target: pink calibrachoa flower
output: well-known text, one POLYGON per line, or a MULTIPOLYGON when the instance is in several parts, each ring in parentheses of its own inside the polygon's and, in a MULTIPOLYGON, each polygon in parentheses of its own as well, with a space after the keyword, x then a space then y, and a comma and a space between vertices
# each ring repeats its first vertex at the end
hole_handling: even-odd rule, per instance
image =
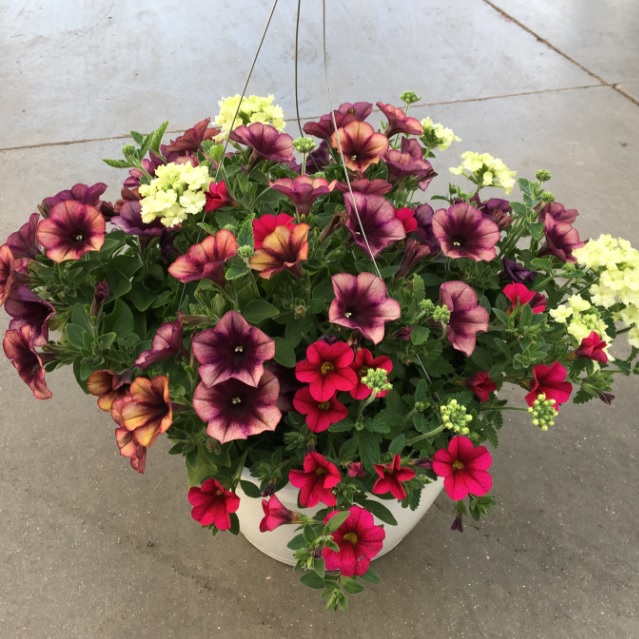
POLYGON ((545 394, 547 400, 555 401, 555 408, 569 400, 572 389, 572 383, 565 381, 568 371, 558 362, 554 362, 549 366, 540 364, 533 367, 533 374, 534 378, 530 384, 530 392, 525 396, 525 400, 529 406, 532 406, 536 398, 541 394, 545 394))
POLYGON ((251 326, 237 311, 228 311, 219 321, 214 329, 207 329, 192 338, 192 350, 195 357, 200 363, 199 373, 204 384, 210 387, 230 379, 236 379, 250 386, 257 387, 264 372, 264 362, 273 358, 275 354, 275 341, 255 326, 251 326))
POLYGON ((201 242, 190 247, 185 255, 180 256, 168 269, 169 273, 178 280, 185 283, 203 279, 210 279, 223 289, 226 283, 224 275, 224 264, 235 255, 238 247, 236 239, 230 231, 223 229, 215 234, 207 237, 201 242))
POLYGON ((500 241, 500 231, 497 225, 485 216, 477 209, 468 203, 453 204, 449 209, 440 209, 434 215, 432 221, 433 232, 439 241, 442 251, 446 256, 454 258, 467 258, 477 261, 489 261, 495 258, 496 254, 495 245, 500 241))
POLYGON ((55 314, 55 309, 52 304, 42 299, 25 286, 21 284, 11 290, 5 301, 5 311, 13 318, 9 324, 9 329, 17 329, 25 325, 31 327, 31 336, 35 345, 42 346, 48 342, 48 322, 55 314))
POLYGON ((290 215, 283 213, 275 215, 271 214, 263 215, 253 220, 254 247, 256 250, 262 247, 263 242, 266 237, 275 231, 278 226, 284 226, 292 232, 296 225, 294 218, 290 215))
POLYGON ((348 477, 354 478, 359 477, 363 477, 367 474, 363 467, 362 462, 349 462, 347 466, 347 473, 348 477))
POLYGON ((115 432, 116 442, 120 452, 120 455, 130 460, 131 467, 141 474, 144 474, 147 452, 147 447, 143 446, 135 441, 133 432, 129 431, 125 427, 121 426, 115 432))
POLYGON ((291 200, 300 216, 309 213, 313 203, 316 199, 333 191, 336 184, 336 179, 329 183, 325 178, 313 178, 307 175, 300 175, 293 179, 289 178, 281 178, 270 183, 271 188, 276 190, 283 194, 291 200))
POLYGON ((308 259, 308 238, 309 224, 297 224, 291 229, 287 226, 280 225, 271 233, 264 238, 261 245, 249 260, 249 265, 251 269, 258 271, 259 276, 265 279, 269 279, 274 275, 283 271, 288 271, 297 278, 302 278, 301 262, 308 259))
POLYGON ((539 255, 553 255, 563 262, 576 262, 573 252, 575 249, 583 247, 585 243, 580 240, 578 231, 570 224, 558 221, 550 215, 546 215, 544 221, 544 231, 546 243, 544 247, 540 250, 539 255))
POLYGON ((315 433, 319 433, 325 431, 332 425, 341 421, 346 418, 348 414, 348 410, 346 406, 337 400, 336 394, 328 400, 320 402, 314 399, 311 394, 308 386, 305 386, 296 393, 293 399, 293 405, 296 411, 306 416, 306 422, 310 430, 315 433))
POLYGON ((171 140, 170 144, 166 145, 161 145, 160 149, 163 156, 167 158, 171 155, 175 154, 180 156, 196 154, 203 141, 210 140, 221 131, 214 127, 209 127, 210 118, 206 118, 197 123, 191 128, 187 129, 184 134, 180 136, 175 140, 171 140))
POLYGON ((362 335, 376 344, 383 340, 385 328, 385 323, 398 319, 401 315, 401 307, 396 300, 388 296, 387 287, 383 280, 373 274, 364 272, 356 276, 345 273, 340 273, 332 277, 333 289, 336 297, 329 307, 329 322, 359 331, 362 335))
POLYGON ((508 312, 508 314, 512 313, 518 305, 521 306, 528 304, 531 306, 533 313, 538 314, 546 310, 547 301, 543 294, 530 290, 523 283, 511 283, 504 287, 503 292, 506 297, 511 303, 511 307, 508 312))
POLYGON ((40 217, 40 213, 31 213, 29 220, 16 231, 8 236, 6 243, 15 259, 24 258, 34 258, 42 252, 36 238, 36 232, 40 217))
POLYGON ((550 216, 555 219, 555 221, 569 224, 573 224, 579 214, 577 210, 573 209, 566 209, 564 205, 555 201, 545 204, 539 211, 539 220, 544 223, 546 216, 550 216))
POLYGON ((14 274, 16 270, 25 266, 26 259, 23 258, 16 260, 8 246, 5 244, 0 247, 0 306, 2 306, 14 287, 16 282, 14 274))
POLYGON ((110 412, 115 401, 128 395, 131 380, 128 370, 124 373, 119 374, 112 370, 104 370, 93 371, 86 382, 87 390, 91 395, 98 397, 97 405, 102 410, 106 412, 110 412))
POLYGON ((390 464, 374 464, 375 470, 379 477, 374 485, 372 490, 373 494, 383 495, 389 492, 398 500, 402 500, 406 498, 406 490, 402 484, 414 478, 416 473, 413 469, 401 467, 401 458, 399 454, 395 454, 393 460, 390 464))
POLYGON ((45 198, 38 207, 44 217, 48 217, 53 207, 58 204, 65 201, 74 201, 94 208, 101 212, 106 217, 112 208, 110 204, 101 200, 100 197, 107 189, 107 184, 99 182, 91 186, 82 183, 76 184, 72 187, 59 192, 54 196, 45 198))
POLYGON ((49 212, 49 217, 38 224, 36 235, 37 239, 45 249, 47 257, 57 263, 69 260, 76 260, 86 253, 100 250, 103 243, 106 229, 106 223, 102 214, 95 207, 72 200, 67 200, 54 205, 49 212))
POLYGON ((595 331, 592 331, 588 337, 582 339, 580 346, 575 350, 575 355, 580 358, 587 358, 604 364, 608 362, 608 356, 604 349, 606 348, 607 344, 595 331))
MULTIPOLYGON (((388 356, 380 356, 374 359, 371 352, 367 348, 362 348, 356 352, 354 361, 351 366, 357 374, 359 380, 357 386, 349 392, 354 400, 360 400, 365 399, 372 394, 372 389, 361 381, 368 373, 369 369, 375 369, 379 368, 384 369, 389 375, 393 368, 392 361, 388 356)), ((389 391, 382 391, 376 397, 383 397, 387 395, 389 391)))
POLYGON ((270 371, 265 370, 256 388, 235 379, 228 379, 209 388, 203 382, 198 385, 193 395, 193 407, 200 418, 207 423, 206 434, 222 443, 238 439, 244 439, 262 432, 275 430, 281 418, 281 412, 276 406, 280 388, 278 379, 270 371))
POLYGON ((476 333, 481 332, 488 332, 489 312, 478 303, 477 295, 473 288, 464 282, 456 280, 446 282, 440 286, 439 304, 445 305, 451 313, 446 330, 446 335, 453 348, 462 352, 468 357, 472 355, 476 345, 476 333))
POLYGON ((52 395, 46 384, 42 358, 35 350, 31 327, 24 325, 17 329, 7 330, 3 342, 3 347, 5 354, 11 361, 23 382, 30 388, 37 399, 49 399, 52 395))
POLYGON ((153 364, 166 360, 184 351, 182 339, 183 339, 182 319, 179 317, 171 322, 166 322, 159 326, 152 340, 151 348, 142 352, 135 361, 134 365, 144 370, 153 364))
POLYGON ((364 172, 370 165, 379 163, 381 155, 385 153, 389 145, 388 140, 383 134, 377 133, 371 125, 365 122, 353 121, 338 129, 337 134, 333 133, 331 137, 331 144, 334 149, 339 149, 340 144, 344 156, 344 160, 348 170, 364 172))
POLYGON ((418 228, 418 224, 415 216, 415 212, 412 208, 403 207, 405 208, 395 209, 395 217, 401 221, 404 227, 406 234, 410 233, 414 231, 418 228))
POLYGON ((272 531, 284 524, 294 524, 299 523, 299 515, 285 507, 275 495, 271 495, 270 498, 262 501, 262 507, 264 516, 259 525, 259 530, 262 532, 272 531))
POLYGON ((211 182, 208 190, 205 194, 206 201, 205 204, 205 212, 209 213, 215 211, 220 208, 231 205, 234 200, 230 197, 225 181, 220 181, 219 183, 211 182))
POLYGON ((497 390, 498 386, 490 377, 490 372, 478 372, 473 376, 465 380, 465 384, 475 395, 480 402, 484 403, 488 401, 491 393, 497 390))
POLYGON ((299 501, 303 506, 308 508, 316 506, 320 501, 328 506, 336 506, 337 500, 332 491, 340 482, 341 476, 337 466, 315 451, 306 454, 303 464, 303 470, 290 470, 289 475, 289 480, 292 485, 300 489, 299 501))
POLYGON ((426 244, 422 244, 416 240, 411 238, 407 238, 403 254, 400 263, 400 267, 395 276, 397 281, 406 277, 406 276, 414 266, 418 265, 423 259, 431 254, 431 247, 426 244))
POLYGON ((303 128, 304 132, 324 140, 330 139, 335 131, 335 126, 333 120, 334 115, 337 128, 341 128, 354 121, 364 121, 372 112, 372 103, 366 102, 358 102, 354 103, 343 103, 332 113, 321 115, 319 122, 307 122, 303 128))
POLYGON ((241 143, 253 149, 256 155, 263 159, 279 162, 287 162, 294 159, 292 139, 290 135, 278 132, 273 126, 257 122, 259 123, 253 123, 248 126, 240 126, 231 132, 229 137, 232 141, 241 143))
POLYGON ((192 518, 203 526, 213 526, 222 531, 231 529, 230 514, 234 513, 239 509, 240 503, 239 497, 231 491, 225 489, 219 481, 214 478, 209 478, 202 483, 201 487, 190 487, 188 494, 188 499, 193 508, 191 512, 192 518))
POLYGON ((377 101, 376 105, 382 112, 388 121, 388 124, 384 134, 389 138, 398 133, 402 133, 416 135, 422 135, 423 128, 419 120, 412 117, 407 116, 403 109, 394 106, 390 104, 385 104, 377 101))
POLYGON ((475 446, 467 436, 454 436, 450 441, 447 449, 440 449, 435 452, 432 462, 433 471, 438 475, 444 478, 444 488, 448 496, 454 500, 463 500, 470 494, 479 497, 489 492, 492 487, 492 478, 487 471, 492 463, 492 457, 484 446, 475 446))
POLYGON ((129 388, 128 395, 119 400, 119 413, 122 421, 121 425, 133 433, 134 440, 142 446, 149 447, 157 438, 161 434, 167 431, 172 424, 173 412, 169 394, 169 385, 167 376, 157 376, 152 379, 139 377, 134 380, 129 388))
POLYGON ((392 204, 385 198, 379 195, 370 195, 357 192, 353 192, 352 196, 348 193, 344 194, 344 201, 348 218, 345 225, 357 245, 368 254, 370 250, 374 258, 387 247, 405 238, 406 232, 402 220, 398 217, 392 204))
MULTIPOLYGON (((329 548, 324 548, 322 554, 327 570, 338 570, 344 577, 360 576, 367 572, 371 561, 382 549, 385 536, 385 532, 383 527, 375 525, 373 515, 363 508, 355 505, 349 508, 349 516, 345 521, 333 534, 333 540, 339 547, 339 551, 335 551, 329 548)), ((332 518, 337 515, 339 511, 332 511, 324 519, 325 524, 332 518)))
POLYGON ((382 179, 375 179, 371 181, 364 178, 360 178, 350 181, 350 190, 348 184, 344 182, 338 182, 336 188, 343 193, 349 193, 351 189, 353 192, 357 192, 368 195, 384 195, 393 189, 393 185, 382 179))
POLYGON ((340 341, 330 344, 323 340, 319 340, 307 346, 306 359, 296 363, 296 377, 299 381, 310 384, 309 391, 312 398, 319 402, 329 401, 338 391, 349 391, 357 386, 358 380, 357 375, 350 366, 354 359, 354 352, 346 342, 340 341))
POLYGON ((388 149, 384 156, 388 169, 388 182, 394 185, 401 180, 405 181, 409 178, 417 179, 420 190, 425 190, 436 175, 437 175, 433 169, 431 163, 423 158, 423 150, 419 143, 415 140, 410 140, 403 137, 400 149, 388 149))
POLYGON ((369 255, 369 248, 374 258, 384 249, 406 237, 406 232, 402 220, 396 216, 395 209, 387 199, 378 195, 367 195, 353 191, 352 197, 348 193, 343 196, 348 217, 345 225, 357 245, 369 255))

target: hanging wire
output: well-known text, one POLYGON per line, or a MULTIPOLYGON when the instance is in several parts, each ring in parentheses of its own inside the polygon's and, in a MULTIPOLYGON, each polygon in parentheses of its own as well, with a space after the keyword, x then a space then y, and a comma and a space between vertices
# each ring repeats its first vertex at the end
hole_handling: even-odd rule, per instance
POLYGON ((361 233, 365 244, 376 272, 380 279, 383 279, 368 242, 354 197, 350 180, 345 162, 344 155, 340 139, 332 101, 328 76, 327 52, 326 39, 326 0, 322 0, 322 16, 323 22, 322 27, 323 49, 323 60, 324 74, 327 93, 332 121, 338 148, 338 152, 343 169, 351 200, 361 233))
POLYGON ((294 73, 295 103, 297 120, 300 136, 303 137, 304 135, 302 128, 299 108, 298 81, 298 69, 299 47, 299 34, 301 10, 301 0, 298 0, 296 20, 295 41, 295 60, 294 73))

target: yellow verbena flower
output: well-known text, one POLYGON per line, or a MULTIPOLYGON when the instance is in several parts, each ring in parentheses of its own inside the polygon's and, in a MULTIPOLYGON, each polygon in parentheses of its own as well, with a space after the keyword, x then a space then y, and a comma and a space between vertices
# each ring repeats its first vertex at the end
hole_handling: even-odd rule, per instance
POLYGON ((247 125, 257 122, 274 126, 279 131, 283 131, 285 127, 283 112, 279 105, 273 105, 274 96, 270 95, 266 97, 252 95, 244 97, 234 123, 233 119, 240 103, 241 96, 237 94, 217 102, 221 110, 215 119, 215 124, 220 128, 220 132, 214 139, 218 142, 227 138, 233 121, 233 129, 243 125, 247 125))
POLYGON ((462 154, 462 164, 458 167, 454 167, 450 168, 450 172, 454 175, 463 175, 479 186, 494 186, 503 189, 506 194, 510 194, 515 184, 515 180, 516 172, 512 171, 505 165, 501 159, 495 158, 489 154, 485 153, 481 154, 475 152, 467 151, 462 154))
POLYGON ((423 136, 425 137, 429 147, 436 146, 439 150, 443 151, 450 147, 453 142, 460 142, 462 139, 455 135, 452 129, 444 127, 441 123, 433 123, 432 118, 426 118, 421 120, 421 124, 423 129, 423 136))

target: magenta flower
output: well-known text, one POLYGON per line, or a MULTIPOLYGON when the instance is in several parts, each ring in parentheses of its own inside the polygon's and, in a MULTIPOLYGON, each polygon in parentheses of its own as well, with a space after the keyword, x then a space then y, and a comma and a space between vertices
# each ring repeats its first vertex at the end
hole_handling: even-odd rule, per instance
POLYGON ((312 178, 307 175, 299 175, 295 179, 287 178, 281 178, 270 183, 271 188, 281 192, 293 202, 299 215, 306 215, 310 210, 314 201, 318 198, 331 192, 335 187, 336 179, 329 183, 325 178, 312 178))
POLYGON ((568 223, 556 221, 551 215, 546 215, 544 222, 544 231, 546 243, 544 247, 540 250, 539 255, 553 255, 563 262, 576 262, 576 258, 573 255, 573 251, 584 246, 584 242, 581 241, 577 230, 568 223))
MULTIPOLYGON (((337 128, 341 128, 354 121, 363 121, 372 113, 372 104, 367 102, 358 102, 353 104, 349 103, 344 103, 340 105, 338 109, 334 111, 335 121, 337 128)), ((335 126, 333 122, 333 116, 329 113, 321 116, 319 122, 307 122, 303 128, 304 132, 324 140, 330 139, 335 131, 335 126)))
POLYGON ((510 226, 513 220, 511 216, 512 208, 509 201, 501 198, 492 198, 483 203, 476 192, 470 200, 470 204, 474 206, 484 215, 493 221, 497 225, 500 230, 504 230, 510 226))
POLYGON ((542 207, 539 211, 539 220, 544 223, 546 216, 551 216, 555 221, 569 224, 573 224, 579 214, 577 210, 573 209, 565 209, 564 205, 558 202, 549 202, 542 207))
POLYGON ((299 515, 285 507, 279 500, 276 495, 272 495, 268 500, 263 500, 262 505, 264 516, 259 525, 260 532, 272 531, 280 526, 286 524, 299 523, 299 515))
POLYGON ((219 183, 211 182, 208 190, 205 194, 206 201, 205 204, 205 212, 209 213, 225 206, 229 206, 233 204, 233 200, 230 196, 225 181, 220 181, 219 183))
POLYGON ((275 127, 261 123, 254 123, 247 126, 240 126, 230 133, 231 140, 248 146, 253 149, 255 154, 261 158, 277 162, 288 162, 294 159, 292 140, 291 136, 283 133, 279 133, 275 127))
POLYGON ((500 232, 498 226, 477 209, 467 203, 454 204, 448 209, 441 209, 436 212, 432 221, 433 234, 437 237, 444 255, 454 258, 467 258, 477 261, 489 261, 495 258, 496 254, 495 245, 500 241, 500 232))
POLYGON ((357 376, 350 366, 354 358, 354 354, 350 346, 345 342, 340 341, 330 344, 322 340, 318 340, 307 347, 306 354, 307 359, 296 363, 296 376, 298 380, 309 384, 310 395, 318 402, 327 402, 339 391, 349 391, 357 385, 357 376))
POLYGON ((423 244, 413 239, 410 238, 406 240, 404 251, 400 263, 400 267, 395 276, 397 280, 405 278, 412 268, 421 263, 423 259, 431 254, 431 248, 427 244, 423 244))
POLYGON ((472 287, 461 281, 447 281, 441 285, 439 300, 441 305, 445 305, 451 313, 446 330, 446 335, 453 348, 462 352, 469 358, 472 354, 476 345, 476 333, 481 332, 486 332, 488 328, 489 313, 480 305, 476 294, 472 287))
POLYGON ((172 322, 166 322, 159 326, 154 336, 151 344, 151 348, 142 352, 135 361, 134 365, 144 370, 148 367, 158 362, 164 361, 184 351, 182 340, 183 334, 181 317, 178 318, 172 322))
POLYGON ((370 165, 379 163, 381 157, 386 151, 388 147, 388 139, 382 134, 376 132, 369 123, 358 121, 354 121, 338 129, 331 137, 331 144, 334 149, 341 149, 346 167, 353 171, 364 172, 370 165))
POLYGON ((277 226, 285 226, 292 232, 296 225, 294 218, 287 214, 281 213, 276 215, 270 214, 263 215, 253 221, 254 246, 256 250, 262 247, 265 238, 276 230, 277 226))
POLYGON ((436 175, 430 163, 423 158, 423 151, 417 140, 410 140, 403 137, 400 149, 389 149, 385 154, 384 158, 388 167, 388 182, 394 185, 401 180, 405 180, 409 178, 415 178, 418 182, 420 189, 425 190, 436 175))
POLYGON ((582 339, 580 346, 576 349, 575 354, 577 358, 587 358, 604 364, 608 362, 608 357, 604 349, 607 345, 595 331, 592 331, 588 337, 582 339))
POLYGON ((454 500, 463 500, 470 494, 479 497, 489 492, 492 486, 492 478, 487 471, 492 463, 492 457, 484 446, 475 447, 470 439, 464 436, 455 436, 450 441, 447 449, 440 449, 435 452, 432 462, 432 467, 435 473, 444 478, 444 488, 448 496, 454 500))
POLYGON ((306 420, 309 430, 315 433, 319 433, 325 431, 332 425, 341 421, 346 418, 348 414, 348 410, 345 405, 338 401, 336 395, 325 401, 320 402, 314 399, 311 394, 308 385, 297 391, 293 399, 293 405, 296 411, 306 416, 306 420))
POLYGON ((534 379, 530 383, 530 391, 525 397, 526 402, 530 407, 540 394, 544 394, 547 400, 554 401, 556 410, 562 404, 569 400, 572 389, 572 383, 565 381, 567 374, 567 369, 557 362, 553 362, 550 366, 540 364, 533 367, 533 375, 534 379))
POLYGON ((358 331, 366 338, 377 344, 383 340, 386 322, 397 320, 401 314, 401 307, 396 300, 388 296, 387 287, 383 280, 373 274, 364 272, 356 276, 345 273, 340 273, 332 277, 333 289, 336 297, 331 304, 329 310, 329 322, 336 324, 358 331))
POLYGON ((401 458, 399 454, 395 454, 393 460, 390 464, 374 464, 375 470, 379 477, 374 485, 372 490, 373 494, 383 495, 390 492, 396 499, 401 500, 406 499, 406 491, 403 484, 415 477, 415 471, 409 468, 401 468, 401 458))
POLYGON ((199 373, 204 384, 209 387, 216 385, 231 379, 235 379, 249 386, 257 387, 264 373, 264 362, 273 358, 275 353, 275 342, 258 328, 250 325, 237 311, 228 311, 219 321, 214 329, 207 329, 192 338, 192 350, 195 357, 200 362, 199 373))
MULTIPOLYGON (((360 506, 350 506, 349 515, 345 522, 333 534, 333 541, 339 546, 339 552, 328 548, 324 548, 322 554, 327 570, 338 570, 345 577, 360 576, 367 572, 371 561, 382 549, 385 533, 383 527, 375 525, 372 514, 360 506)), ((329 513, 324 520, 324 524, 340 512, 335 510, 329 513)))
POLYGON ((345 225, 357 245, 369 255, 369 247, 373 257, 377 257, 380 252, 392 244, 405 238, 406 234, 402 221, 396 217, 393 205, 383 196, 362 194, 355 191, 352 195, 348 194, 343 195, 348 217, 345 225))
POLYGON ((475 395, 480 402, 483 403, 488 401, 491 393, 497 390, 497 385, 490 377, 489 372, 478 372, 472 377, 465 380, 465 384, 475 395))
POLYGON ((49 399, 53 394, 47 387, 41 354, 36 352, 31 329, 27 324, 14 330, 7 330, 3 342, 4 353, 16 369, 20 377, 32 391, 34 396, 38 399, 49 399))
POLYGON ((106 191, 107 187, 106 183, 97 183, 91 186, 79 183, 74 185, 71 189, 64 190, 51 197, 45 198, 39 207, 47 217, 53 207, 62 202, 69 201, 74 201, 95 208, 99 211, 106 205, 108 207, 107 203, 100 200, 100 196, 106 191))
POLYGON ((202 483, 201 487, 190 487, 188 494, 188 499, 193 508, 191 512, 192 518, 203 526, 214 526, 219 530, 229 530, 231 526, 230 514, 235 513, 239 508, 241 499, 234 493, 224 488, 221 483, 214 478, 209 478, 202 483))
MULTIPOLYGON (((372 389, 365 385, 361 380, 367 375, 369 370, 380 368, 390 374, 393 368, 392 361, 388 356, 380 356, 374 359, 371 352, 367 348, 362 348, 356 352, 354 363, 351 366, 357 374, 359 382, 355 388, 350 391, 352 398, 358 400, 367 399, 372 393, 372 389)), ((383 397, 387 395, 389 391, 383 391, 378 393, 377 397, 383 397)))
POLYGON ((190 247, 185 255, 178 257, 168 270, 171 275, 180 281, 185 283, 202 279, 210 279, 223 289, 226 283, 224 275, 224 263, 235 255, 238 247, 236 239, 230 231, 222 229, 215 234, 207 237, 201 242, 190 247))
POLYGON ((209 388, 203 382, 198 385, 194 393, 193 406, 198 415, 207 425, 206 431, 208 435, 222 443, 238 439, 244 439, 262 432, 275 430, 281 418, 281 412, 276 406, 280 388, 278 380, 270 371, 265 370, 256 387, 248 385, 236 379, 228 379, 209 388))
POLYGON ((384 134, 389 138, 398 133, 402 133, 416 135, 422 135, 423 128, 419 120, 412 117, 407 116, 404 110, 378 101, 376 105, 382 112, 388 121, 388 124, 384 134))
POLYGON ((66 200, 52 206, 48 218, 40 221, 36 233, 37 239, 45 249, 47 257, 56 262, 61 262, 67 260, 77 260, 84 254, 91 251, 98 251, 102 246, 106 229, 106 223, 102 214, 92 206, 80 203, 74 200, 66 200))
POLYGON ((518 283, 511 283, 504 287, 503 292, 506 297, 511 303, 511 307, 508 313, 512 313, 519 304, 520 307, 526 304, 531 306, 533 313, 538 314, 546 310, 547 301, 543 294, 528 289, 524 284, 518 283))
POLYGON ((400 220, 404 227, 406 234, 410 233, 418 229, 418 223, 415 217, 415 212, 412 208, 404 207, 404 208, 396 209, 395 214, 396 218, 400 220))
POLYGON ((5 302, 5 311, 13 318, 9 324, 9 329, 17 329, 25 325, 31 327, 31 336, 35 345, 42 346, 48 341, 48 322, 55 313, 55 308, 48 302, 40 298, 23 284, 12 289, 5 302))
POLYGON ((32 213, 29 218, 28 222, 24 224, 16 231, 8 236, 6 244, 11 251, 14 259, 25 258, 34 258, 42 252, 36 238, 36 231, 40 218, 39 213, 32 213))
POLYGON ((251 269, 258 271, 259 276, 265 279, 269 279, 274 275, 283 271, 287 271, 297 278, 301 278, 303 273, 300 263, 308 259, 308 238, 309 224, 295 224, 292 229, 288 226, 278 225, 273 232, 268 235, 262 240, 261 245, 249 259, 249 265, 251 269))
POLYGON ((331 491, 340 483, 341 476, 337 467, 317 452, 306 453, 303 464, 303 470, 290 470, 289 475, 289 480, 292 485, 300 489, 299 502, 305 507, 312 507, 321 502, 328 506, 335 506, 337 502, 335 494, 331 491))

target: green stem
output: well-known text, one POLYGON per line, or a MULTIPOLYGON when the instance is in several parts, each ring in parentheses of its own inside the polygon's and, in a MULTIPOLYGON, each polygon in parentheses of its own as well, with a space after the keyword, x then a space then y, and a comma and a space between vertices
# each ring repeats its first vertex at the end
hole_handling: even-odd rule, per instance
POLYGON ((428 438, 434 437, 440 433, 445 429, 444 425, 440 425, 440 426, 424 434, 420 435, 408 440, 404 446, 411 446, 418 442, 428 438))

